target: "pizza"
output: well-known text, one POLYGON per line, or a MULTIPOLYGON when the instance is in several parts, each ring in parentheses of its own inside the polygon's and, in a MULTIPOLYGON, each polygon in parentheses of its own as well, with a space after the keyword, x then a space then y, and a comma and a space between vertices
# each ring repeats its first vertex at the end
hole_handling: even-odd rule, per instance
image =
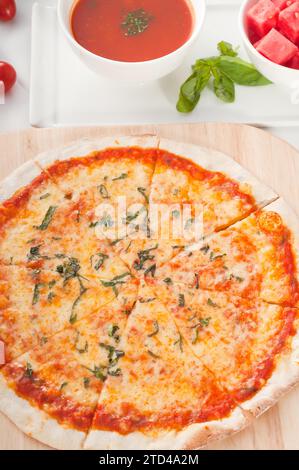
POLYGON ((85 140, 42 154, 15 171, 0 186, 0 408, 23 432, 57 449, 195 449, 239 431, 276 402, 280 396, 299 381, 299 278, 298 274, 299 222, 294 212, 282 199, 227 155, 208 149, 149 136, 109 138, 95 141, 85 140))

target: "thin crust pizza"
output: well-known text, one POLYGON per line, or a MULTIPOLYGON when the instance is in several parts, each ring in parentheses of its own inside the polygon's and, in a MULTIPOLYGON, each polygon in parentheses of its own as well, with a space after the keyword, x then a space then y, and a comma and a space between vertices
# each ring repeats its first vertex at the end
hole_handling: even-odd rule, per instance
POLYGON ((299 341, 298 328, 299 288, 298 267, 299 245, 299 222, 292 210, 272 191, 231 158, 213 150, 148 136, 111 138, 95 141, 84 140, 63 148, 45 153, 28 162, 0 184, 0 409, 27 434, 57 449, 195 449, 240 430, 277 401, 279 397, 299 381, 299 341))

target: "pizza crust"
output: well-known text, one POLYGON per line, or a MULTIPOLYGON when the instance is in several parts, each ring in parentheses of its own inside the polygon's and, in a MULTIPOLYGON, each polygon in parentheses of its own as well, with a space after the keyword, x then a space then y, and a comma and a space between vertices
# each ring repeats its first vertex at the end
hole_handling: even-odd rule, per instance
MULTIPOLYGON (((274 405, 275 405, 280 398, 296 385, 299 381, 299 323, 297 319, 297 334, 293 337, 290 351, 281 357, 272 375, 263 388, 252 398, 246 402, 242 403, 241 407, 246 412, 250 412, 254 417, 258 417, 274 405)), ((292 244, 296 261, 297 270, 299 266, 299 221, 297 215, 283 199, 279 199, 268 206, 266 211, 273 211, 278 213, 282 218, 284 223, 291 231, 293 239, 292 244)))
MULTIPOLYGON (((279 399, 299 382, 299 330, 292 340, 291 351, 280 358, 275 370, 265 386, 251 399, 241 405, 243 410, 250 413, 256 418, 273 406, 279 399)), ((296 261, 297 269, 299 266, 299 223, 298 218, 294 211, 287 204, 282 198, 267 206, 266 210, 277 212, 282 218, 284 223, 291 231, 293 239, 292 244, 296 261)))
MULTIPOLYGON (((297 282, 299 283, 298 273, 299 267, 299 220, 297 215, 291 207, 281 198, 269 205, 265 210, 270 211, 277 212, 281 216, 285 225, 290 229, 292 236, 292 240, 291 240, 296 263, 297 271, 297 282)), ((299 301, 297 306, 299 307, 299 301)))
POLYGON ((86 434, 83 432, 61 426, 55 420, 50 418, 46 413, 39 409, 34 407, 27 401, 17 396, 11 388, 9 388, 2 374, 0 374, 0 410, 20 429, 29 436, 36 439, 53 448, 64 450, 75 450, 81 448, 86 434))
POLYGON ((252 195, 255 199, 259 207, 263 207, 270 203, 278 198, 278 195, 270 188, 261 182, 247 170, 239 164, 231 157, 221 152, 200 146, 176 142, 165 139, 160 139, 159 146, 160 149, 169 151, 174 154, 191 160, 205 169, 212 171, 220 172, 244 185, 249 185, 252 195))
POLYGON ((132 147, 153 148, 157 148, 159 143, 158 137, 153 135, 145 135, 143 136, 133 136, 107 137, 99 139, 83 139, 70 143, 69 145, 54 149, 40 154, 34 160, 39 167, 43 170, 56 161, 66 160, 70 158, 86 156, 97 151, 101 151, 110 148, 132 147))
POLYGON ((15 170, 6 178, 0 183, 0 202, 3 202, 8 199, 12 197, 15 192, 25 186, 30 184, 34 178, 40 175, 40 168, 35 164, 33 160, 29 160, 21 166, 15 170))
POLYGON ((202 448, 212 441, 219 440, 239 431, 249 424, 250 418, 243 413, 239 408, 236 408, 229 417, 219 420, 196 424, 191 425, 179 432, 173 431, 154 436, 146 435, 140 432, 136 432, 126 435, 122 435, 116 432, 112 432, 93 430, 89 433, 84 444, 84 448, 90 450, 134 450, 138 449, 161 450, 189 450, 202 448))
POLYGON ((299 381, 299 332, 297 332, 292 341, 291 352, 282 356, 276 366, 275 370, 263 388, 252 398, 246 402, 242 403, 241 406, 242 410, 246 412, 250 412, 253 417, 258 417, 274 405, 280 398, 282 396, 295 386, 299 381))

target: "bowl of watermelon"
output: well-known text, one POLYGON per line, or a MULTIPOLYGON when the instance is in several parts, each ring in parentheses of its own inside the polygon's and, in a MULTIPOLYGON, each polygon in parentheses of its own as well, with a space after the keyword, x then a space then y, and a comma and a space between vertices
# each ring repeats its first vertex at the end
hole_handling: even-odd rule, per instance
POLYGON ((274 83, 288 89, 298 89, 299 85, 299 0, 246 0, 241 7, 239 22, 242 39, 250 59, 261 73, 274 83))

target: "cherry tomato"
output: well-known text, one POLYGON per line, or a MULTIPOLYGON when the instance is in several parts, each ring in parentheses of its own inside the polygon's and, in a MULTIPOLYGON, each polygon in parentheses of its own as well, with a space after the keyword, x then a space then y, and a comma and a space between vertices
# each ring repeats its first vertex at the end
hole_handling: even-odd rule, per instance
POLYGON ((0 20, 3 21, 9 21, 13 19, 15 17, 16 13, 16 5, 15 0, 0 0, 0 20))
POLYGON ((9 64, 5 62, 0 62, 0 79, 4 84, 5 91, 6 93, 14 86, 17 77, 16 72, 12 65, 9 64))

